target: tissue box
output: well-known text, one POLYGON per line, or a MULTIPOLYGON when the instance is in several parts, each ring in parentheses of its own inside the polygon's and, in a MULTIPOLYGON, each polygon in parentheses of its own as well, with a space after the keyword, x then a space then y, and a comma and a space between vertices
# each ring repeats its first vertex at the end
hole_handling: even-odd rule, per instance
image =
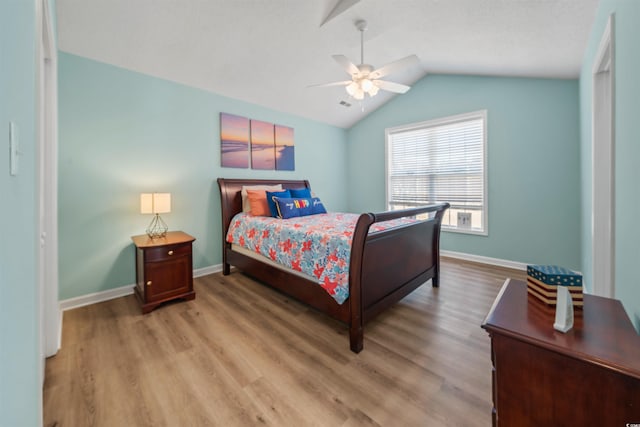
POLYGON ((527 265, 527 289, 529 294, 548 305, 556 305, 557 299, 557 287, 562 286, 567 288, 572 298, 574 307, 583 307, 582 276, 568 269, 559 266, 527 265))

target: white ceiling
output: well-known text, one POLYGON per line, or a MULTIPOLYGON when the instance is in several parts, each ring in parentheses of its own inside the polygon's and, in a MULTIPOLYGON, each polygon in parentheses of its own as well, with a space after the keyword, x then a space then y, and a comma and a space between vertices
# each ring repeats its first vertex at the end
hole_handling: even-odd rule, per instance
POLYGON ((349 79, 347 75, 330 56, 342 53, 358 65, 360 57, 360 35, 353 25, 357 19, 367 19, 369 29, 365 32, 364 61, 377 67, 411 54, 417 54, 421 64, 405 72, 388 76, 384 79, 410 85, 429 73, 566 78, 577 78, 599 0, 342 0, 345 5, 356 4, 321 26, 339 0, 57 0, 58 37, 60 50, 296 115, 347 128, 389 100, 392 95, 382 92, 364 101, 364 113, 358 102, 349 98, 343 87, 307 88, 311 85, 349 79), (338 104, 341 99, 351 103, 349 109, 338 104))

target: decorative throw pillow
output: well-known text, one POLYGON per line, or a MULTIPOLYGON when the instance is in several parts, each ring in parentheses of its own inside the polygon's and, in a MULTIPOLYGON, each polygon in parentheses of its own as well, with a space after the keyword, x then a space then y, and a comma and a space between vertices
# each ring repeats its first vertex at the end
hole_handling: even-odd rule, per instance
POLYGON ((311 192, 309 188, 299 188, 297 189, 290 189, 291 197, 294 198, 312 198, 311 192))
POLYGON ((321 200, 317 197, 312 197, 311 200, 312 210, 312 214, 320 214, 327 213, 327 211, 324 205, 321 200))
POLYGON ((247 190, 247 196, 249 200, 250 206, 250 211, 251 215, 258 216, 270 216, 270 210, 267 201, 266 194, 266 190, 247 190))
POLYGON ((266 197, 270 212, 272 217, 278 217, 278 213, 273 197, 277 197, 290 198, 291 196, 289 190, 285 190, 281 191, 266 191, 266 197))
POLYGON ((277 210, 278 218, 286 219, 295 217, 299 217, 323 213, 327 212, 319 198, 286 198, 276 197, 275 202, 277 210))
POLYGON ((262 185, 242 186, 241 192, 242 204, 242 211, 246 213, 250 212, 251 209, 247 195, 247 190, 255 190, 278 191, 282 191, 283 188, 281 184, 275 185, 262 185))

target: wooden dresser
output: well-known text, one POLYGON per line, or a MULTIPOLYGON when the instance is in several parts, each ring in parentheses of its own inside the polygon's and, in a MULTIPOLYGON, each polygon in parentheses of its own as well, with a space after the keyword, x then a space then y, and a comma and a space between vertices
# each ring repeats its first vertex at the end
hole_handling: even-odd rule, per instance
POLYGON ((507 279, 482 326, 491 336, 493 372, 493 425, 510 427, 543 426, 596 426, 600 427, 640 425, 640 339, 619 301, 590 295, 584 295, 584 309, 575 310, 574 328, 565 334, 554 330, 555 308, 545 305, 528 294, 525 282, 507 279))

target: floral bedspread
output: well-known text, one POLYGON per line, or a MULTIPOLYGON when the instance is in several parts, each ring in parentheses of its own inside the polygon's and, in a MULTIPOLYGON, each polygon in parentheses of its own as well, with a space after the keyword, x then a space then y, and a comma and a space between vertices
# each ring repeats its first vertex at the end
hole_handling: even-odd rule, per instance
MULTIPOLYGON (((350 253, 354 229, 359 215, 347 213, 331 213, 284 219, 256 216, 245 213, 239 213, 233 218, 226 238, 227 242, 239 245, 264 256, 286 267, 316 278, 319 284, 341 305, 348 297, 349 293, 348 281, 350 253)), ((370 233, 417 221, 410 218, 401 218, 396 220, 374 223, 370 228, 370 233)))

